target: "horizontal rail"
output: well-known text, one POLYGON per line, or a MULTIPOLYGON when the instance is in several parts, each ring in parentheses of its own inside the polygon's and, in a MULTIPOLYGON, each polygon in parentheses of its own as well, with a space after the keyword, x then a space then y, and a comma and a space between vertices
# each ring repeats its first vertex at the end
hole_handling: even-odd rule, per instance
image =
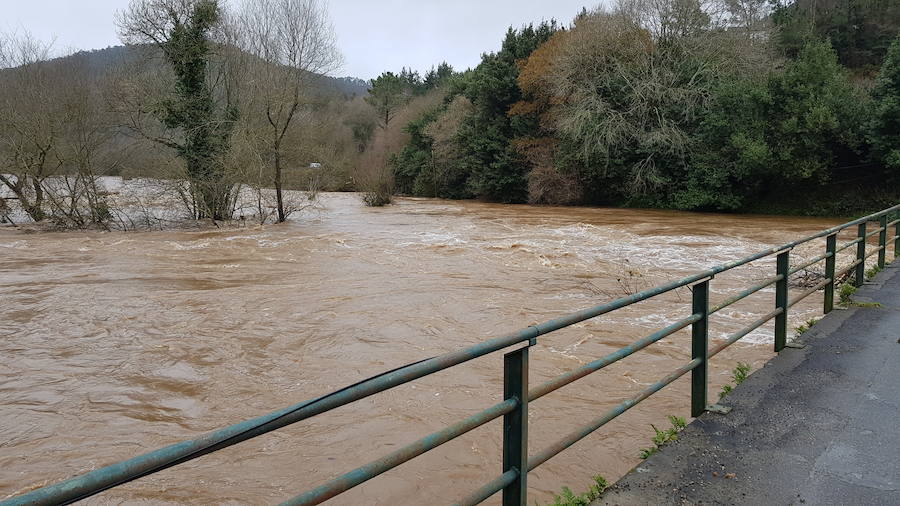
POLYGON ((858 238, 856 239, 848 242, 838 247, 837 246, 836 253, 837 253, 841 252, 848 248, 849 248, 858 244, 865 240, 862 238, 858 238))
POLYGON ((819 238, 828 236, 842 231, 852 226, 870 222, 884 215, 900 210, 900 204, 879 212, 830 228, 807 237, 782 246, 780 250, 792 248, 800 244, 819 238))
POLYGON ((496 493, 503 489, 514 482, 518 474, 517 472, 512 470, 506 472, 480 488, 476 491, 454 505, 455 506, 474 506, 486 500, 496 493))
POLYGON ((792 307, 801 301, 819 290, 823 288, 827 285, 833 281, 829 277, 815 286, 807 290, 807 291, 793 299, 788 303, 788 308, 792 307))
POLYGON ((283 503, 282 506, 311 506, 319 504, 416 457, 512 411, 517 407, 519 401, 513 398, 504 401, 496 405, 451 426, 425 437, 390 454, 332 480, 327 483, 283 503))
POLYGON ((878 247, 873 249, 870 253, 866 254, 865 259, 867 259, 871 257, 880 253, 881 251, 886 249, 886 247, 884 246, 880 246, 878 247))
POLYGON ((871 232, 866 234, 865 237, 867 239, 876 235, 878 235, 882 232, 886 230, 886 226, 885 228, 881 228, 874 230, 871 232))
POLYGON ((862 263, 862 260, 856 260, 843 269, 839 271, 835 274, 835 279, 839 278, 847 273, 856 267, 861 263, 862 263))
POLYGON ((702 358, 697 358, 686 364, 644 390, 635 396, 621 403, 593 421, 588 425, 581 429, 573 432, 544 450, 528 459, 528 471, 531 471, 544 463, 548 460, 592 433, 613 419, 620 415, 698 366, 702 363, 702 358))
POLYGON ((832 252, 828 252, 819 256, 812 260, 811 260, 806 263, 796 267, 794 269, 790 270, 788 274, 792 275, 813 265, 829 258, 832 256, 832 252))
POLYGON ((729 336, 726 340, 710 349, 707 355, 708 360, 712 358, 719 353, 732 344, 736 342, 777 316, 783 313, 783 309, 778 308, 762 317, 743 329, 729 336))
POLYGON ((743 291, 738 294, 723 301, 717 305, 710 308, 709 313, 711 315, 765 288, 774 284, 783 279, 783 275, 780 274, 776 276, 768 279, 763 282, 743 291))
POLYGON ((702 316, 695 314, 671 325, 617 351, 546 382, 533 389, 529 392, 529 403, 545 395, 618 361, 700 320, 702 316))

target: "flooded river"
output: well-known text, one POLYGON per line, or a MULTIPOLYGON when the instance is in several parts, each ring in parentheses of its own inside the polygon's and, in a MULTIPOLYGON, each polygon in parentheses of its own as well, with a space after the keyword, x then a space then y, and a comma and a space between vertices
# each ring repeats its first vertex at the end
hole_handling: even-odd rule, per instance
MULTIPOLYGON (((384 209, 367 209, 352 194, 325 194, 320 211, 303 214, 287 225, 210 231, 25 233, 0 227, 0 499, 326 393, 378 373, 644 289, 835 225, 837 220, 604 209, 553 208, 410 199, 384 209)), ((502 353, 496 353, 102 494, 87 504, 270 504, 284 500, 498 402, 502 397, 502 353)), ((338 497, 328 504, 449 504, 501 473, 501 436, 499 419, 338 497)), ((650 445, 651 425, 664 426, 666 414, 688 416, 690 387, 686 376, 530 474, 531 500, 546 501, 564 485, 583 491, 597 473, 613 481, 639 462, 639 449, 650 445)), ((535 453, 691 359, 687 329, 623 361, 532 403, 530 421, 531 451, 535 453)), ((684 289, 541 338, 530 356, 532 386, 610 352, 690 314, 690 292, 684 289)), ((713 400, 738 360, 759 368, 771 357, 771 325, 713 359, 710 394, 713 400)), ((717 314, 710 323, 716 340, 773 309, 774 291, 767 290, 717 314)), ((775 273, 773 258, 718 276, 712 284, 714 302, 775 273)), ((820 313, 821 292, 792 309, 791 328, 820 313)))

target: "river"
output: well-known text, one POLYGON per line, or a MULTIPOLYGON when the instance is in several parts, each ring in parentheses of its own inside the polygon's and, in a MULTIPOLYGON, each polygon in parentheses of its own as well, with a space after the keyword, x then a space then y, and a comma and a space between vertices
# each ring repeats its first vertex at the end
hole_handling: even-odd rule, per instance
MULTIPOLYGON (((288 225, 200 231, 24 233, 5 226, 0 234, 0 499, 326 393, 383 371, 626 295, 833 226, 838 220, 611 209, 515 206, 402 198, 394 207, 366 209, 353 194, 324 194, 321 209, 298 215, 288 225)), ((498 402, 502 397, 502 354, 496 353, 102 494, 87 504, 269 504, 284 500, 498 402)), ((500 473, 501 423, 495 421, 332 500, 331 504, 449 504, 500 473)), ((688 416, 690 384, 686 376, 530 474, 530 501, 548 502, 563 484, 582 491, 598 473, 613 481, 639 462, 638 453, 669 414, 688 416)), ((689 360, 691 339, 687 329, 623 361, 532 403, 530 421, 531 451, 538 451, 689 360)), ((689 314, 691 293, 685 289, 543 337, 532 351, 530 381, 534 385, 615 350, 689 314)), ((712 400, 738 360, 759 368, 772 356, 772 326, 766 326, 716 357, 710 367, 712 400)), ((711 336, 717 340, 772 309, 775 294, 770 288, 712 317, 711 336)), ((711 285, 714 302, 775 273, 773 258, 717 276, 711 285)), ((790 328, 821 312, 820 292, 792 309, 790 328)), ((811 248, 796 257, 821 253, 811 248)))

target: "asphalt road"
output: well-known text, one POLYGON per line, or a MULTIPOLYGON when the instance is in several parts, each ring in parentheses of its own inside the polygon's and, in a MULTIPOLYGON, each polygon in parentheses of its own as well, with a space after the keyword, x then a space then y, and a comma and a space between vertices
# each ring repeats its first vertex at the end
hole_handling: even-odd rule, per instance
POLYGON ((855 308, 833 312, 800 338, 806 349, 787 349, 754 374, 721 403, 734 408, 728 416, 706 413, 691 423, 678 440, 634 469, 591 505, 692 505, 697 504, 738 505, 900 505, 900 274, 900 262, 896 262, 871 283, 861 288, 854 298, 857 302, 874 301, 882 304, 881 308, 855 308))

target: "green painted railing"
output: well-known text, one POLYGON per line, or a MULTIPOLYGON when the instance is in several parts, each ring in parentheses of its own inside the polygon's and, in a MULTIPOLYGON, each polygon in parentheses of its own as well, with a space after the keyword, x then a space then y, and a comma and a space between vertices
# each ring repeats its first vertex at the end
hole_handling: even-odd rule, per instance
POLYGON ((890 232, 896 259, 900 245, 900 220, 887 221, 900 212, 900 205, 756 254, 666 284, 481 343, 471 347, 401 367, 324 396, 210 433, 200 438, 173 445, 4 501, 1 506, 67 504, 92 496, 103 491, 180 464, 482 356, 515 346, 520 346, 504 355, 504 401, 287 501, 285 505, 315 505, 325 501, 495 419, 503 417, 503 452, 500 475, 456 504, 475 505, 502 491, 503 505, 526 505, 528 473, 690 371, 691 375, 691 415, 697 417, 710 407, 707 399, 709 359, 769 321, 775 318, 775 352, 781 352, 787 345, 787 319, 789 308, 824 287, 824 313, 833 311, 835 282, 852 271, 856 286, 864 283, 866 259, 877 254, 877 266, 884 268, 890 232), (689 326, 692 330, 692 359, 663 378, 535 455, 528 455, 528 411, 531 402, 637 352, 689 326), (693 292, 691 313, 675 323, 621 349, 535 387, 528 388, 529 347, 535 345, 537 337, 689 285, 693 292), (714 346, 709 345, 709 316, 771 285, 775 285, 775 301, 773 310, 714 346), (717 274, 775 255, 776 275, 710 307, 710 283, 717 274), (792 299, 788 298, 790 275, 825 261, 824 280, 792 299), (796 246, 825 237, 825 253, 794 268, 790 269, 790 252, 796 246), (841 271, 835 273, 838 253, 856 245, 856 260, 841 271), (838 233, 856 225, 857 239, 838 246, 838 233), (867 253, 867 239, 878 234, 878 247, 867 253), (878 229, 867 233, 868 222, 878 221, 878 229))

